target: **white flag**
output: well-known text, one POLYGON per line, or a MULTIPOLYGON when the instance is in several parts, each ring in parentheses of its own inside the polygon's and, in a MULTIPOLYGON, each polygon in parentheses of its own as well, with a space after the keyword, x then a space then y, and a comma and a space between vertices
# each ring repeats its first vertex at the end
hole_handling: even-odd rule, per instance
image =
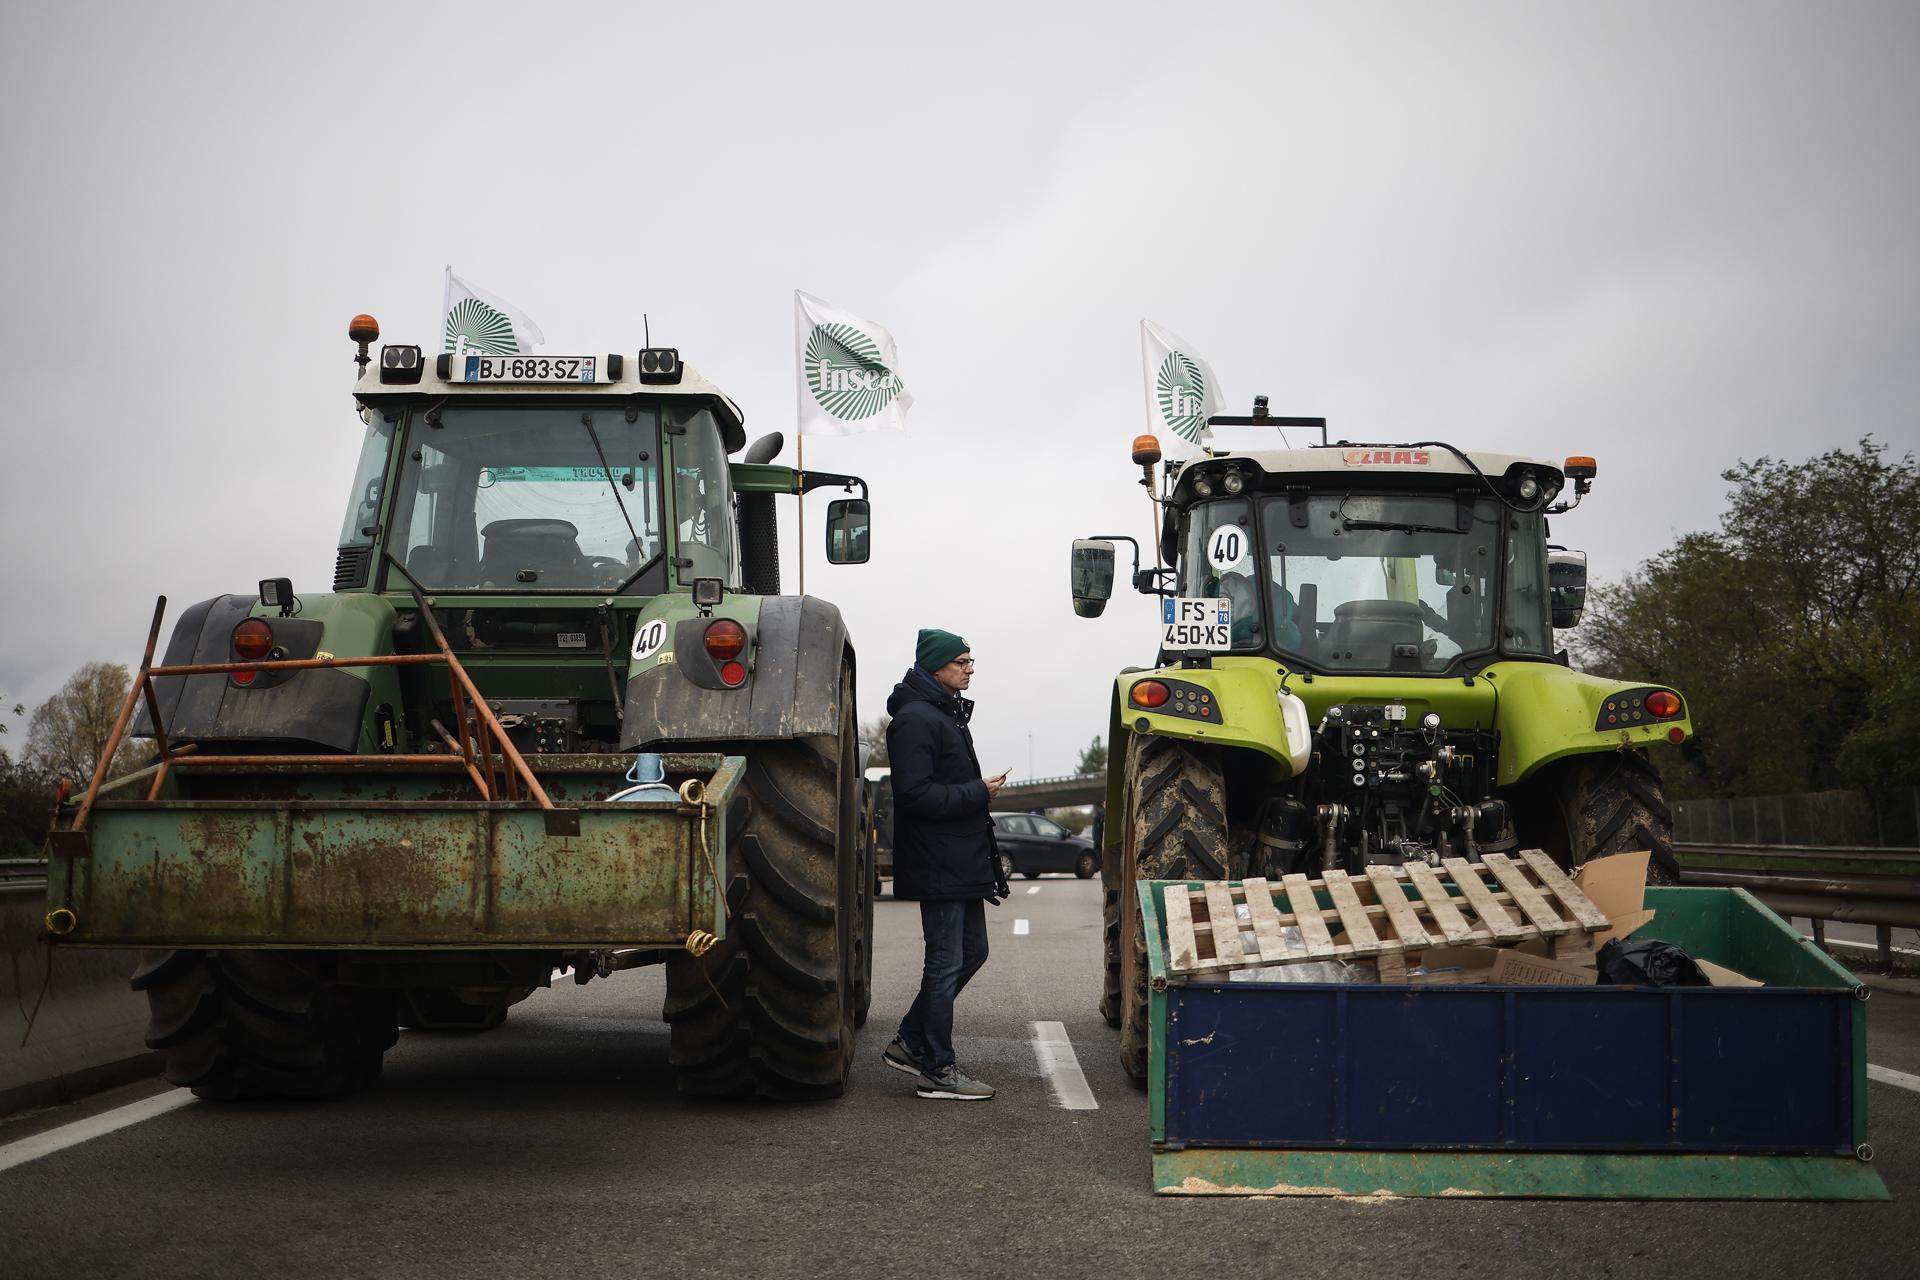
POLYGON ((897 352, 893 338, 884 328, 830 306, 819 298, 795 290, 798 422, 801 434, 850 435, 884 427, 903 429, 912 398, 898 374, 897 352))
POLYGON ((1145 319, 1141 321, 1144 385, 1148 421, 1163 440, 1164 452, 1169 459, 1189 457, 1210 440, 1206 419, 1223 411, 1224 403, 1216 376, 1210 364, 1181 337, 1145 319))
POLYGON ((544 334, 525 312, 453 275, 449 265, 446 270, 443 309, 444 352, 472 351, 487 354, 516 354, 528 352, 544 343, 544 334))

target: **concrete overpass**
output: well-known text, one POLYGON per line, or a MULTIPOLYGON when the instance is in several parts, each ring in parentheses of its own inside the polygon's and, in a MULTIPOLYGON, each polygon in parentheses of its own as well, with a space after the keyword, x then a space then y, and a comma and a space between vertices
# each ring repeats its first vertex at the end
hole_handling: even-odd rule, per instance
POLYGON ((1000 790, 993 804, 996 810, 1029 810, 1103 803, 1105 797, 1106 777, 1104 773, 1027 780, 1016 783, 1010 782, 1000 790))

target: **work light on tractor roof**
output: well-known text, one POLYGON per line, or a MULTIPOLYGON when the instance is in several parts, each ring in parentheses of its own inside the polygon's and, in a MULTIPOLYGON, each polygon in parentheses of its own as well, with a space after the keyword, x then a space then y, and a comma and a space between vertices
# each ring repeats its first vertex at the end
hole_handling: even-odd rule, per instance
POLYGON ((740 408, 670 346, 573 356, 517 351, 509 324, 427 361, 420 346, 379 342, 379 324, 366 314, 349 323, 361 448, 338 544, 333 592, 296 594, 285 577, 184 609, 158 662, 164 597, 106 758, 128 732, 153 740, 156 763, 63 805, 49 840, 49 920, 62 945, 145 948, 135 985, 148 993, 168 1077, 210 1098, 344 1094, 373 1080, 397 1025, 483 1031, 560 969, 583 981, 640 965, 665 965, 671 1064, 687 1093, 819 1097, 841 1092, 870 995, 873 865, 857 751, 853 647, 837 608, 818 597, 781 594, 775 498, 829 487, 851 493, 826 535, 830 563, 864 561, 871 535, 864 480, 777 465, 778 435, 748 445, 740 408))
MULTIPOLYGON (((1549 544, 1549 521, 1573 510, 1590 490, 1598 466, 1590 456, 1553 463, 1426 440, 1403 443, 1329 440, 1324 418, 1274 417, 1261 396, 1249 417, 1212 417, 1207 425, 1274 432, 1274 448, 1208 449, 1190 461, 1164 464, 1146 436, 1132 450, 1153 502, 1155 569, 1143 569, 1135 542, 1133 582, 1161 611, 1161 641, 1152 667, 1119 676, 1111 701, 1106 825, 1107 989, 1102 1011, 1122 1030, 1123 1062, 1139 1080, 1147 1060, 1144 946, 1132 889, 1137 880, 1313 876, 1539 847, 1567 866, 1612 851, 1649 850, 1654 881, 1674 877, 1671 818, 1647 747, 1685 741, 1692 729, 1679 693, 1574 672, 1553 633, 1577 625, 1586 589, 1585 554, 1549 544), (1282 433, 1303 430, 1319 442, 1293 448, 1282 433)), ((1076 613, 1098 617, 1112 593, 1117 536, 1076 540, 1070 572, 1076 613)))

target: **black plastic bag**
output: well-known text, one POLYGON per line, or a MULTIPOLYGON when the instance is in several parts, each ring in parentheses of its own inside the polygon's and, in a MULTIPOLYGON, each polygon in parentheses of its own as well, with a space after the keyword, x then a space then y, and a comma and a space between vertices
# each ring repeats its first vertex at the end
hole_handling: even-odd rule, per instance
POLYGON ((1630 941, 1616 939, 1606 943, 1597 955, 1598 982, 1603 985, 1667 987, 1676 986, 1711 986, 1710 980, 1682 948, 1670 943, 1656 940, 1630 941))

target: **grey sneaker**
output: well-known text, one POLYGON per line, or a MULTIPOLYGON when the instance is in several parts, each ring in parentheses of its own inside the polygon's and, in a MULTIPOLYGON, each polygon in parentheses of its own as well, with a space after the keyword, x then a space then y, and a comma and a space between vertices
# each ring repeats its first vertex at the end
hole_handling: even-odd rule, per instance
POLYGON ((966 1075, 952 1065, 938 1072, 924 1072, 916 1089, 917 1095, 923 1098, 946 1100, 989 1100, 996 1095, 993 1087, 966 1075))
POLYGON ((920 1059, 909 1050, 901 1038, 897 1034, 883 1052, 883 1062, 890 1067, 901 1072, 918 1077, 923 1074, 923 1067, 920 1059))

